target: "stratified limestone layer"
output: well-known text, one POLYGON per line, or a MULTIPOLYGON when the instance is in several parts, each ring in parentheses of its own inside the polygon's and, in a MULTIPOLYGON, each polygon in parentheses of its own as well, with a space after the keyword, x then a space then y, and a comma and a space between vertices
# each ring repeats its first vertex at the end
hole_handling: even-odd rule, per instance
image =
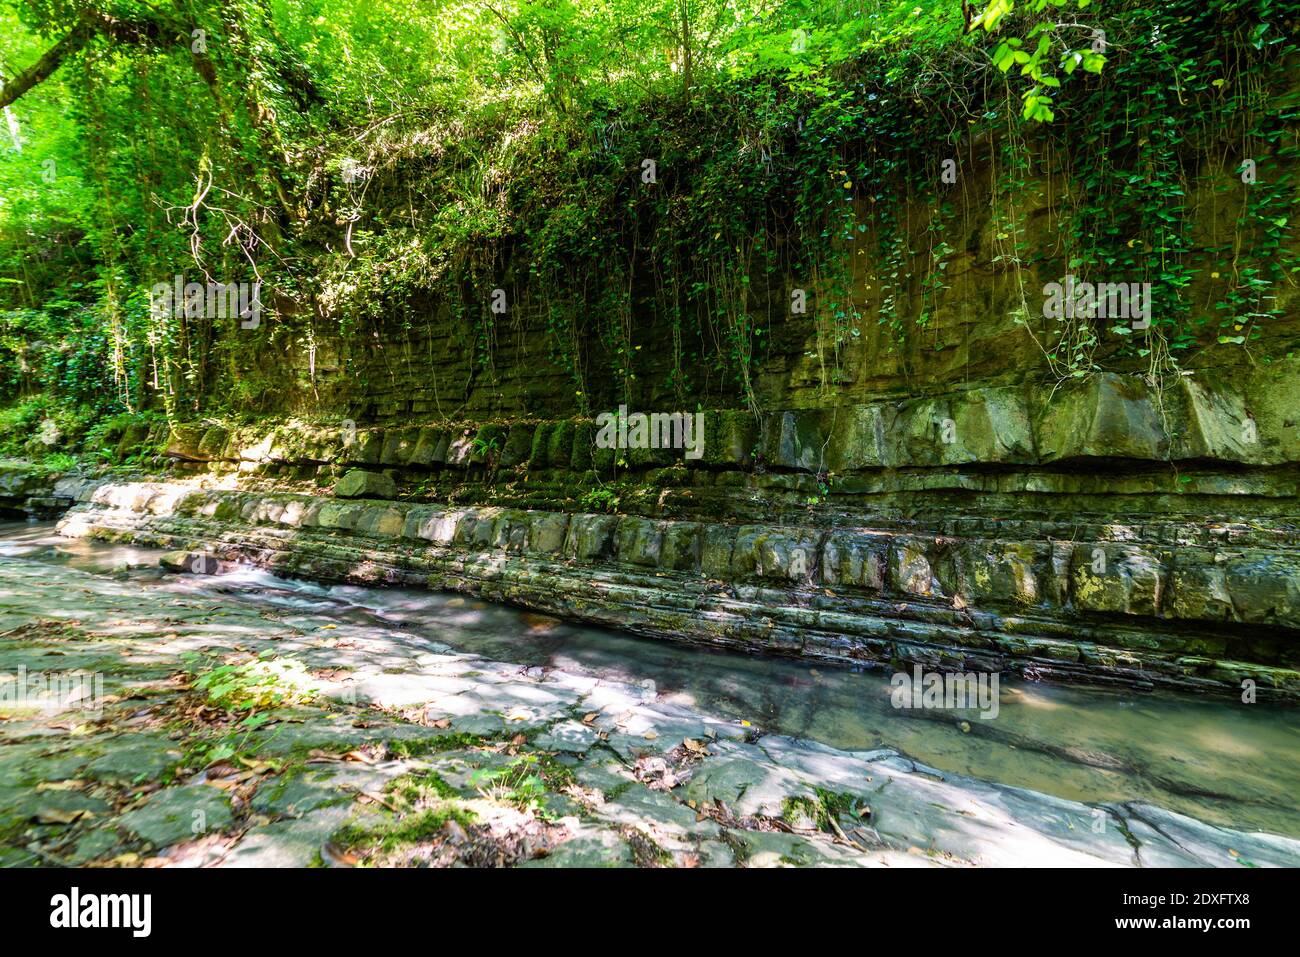
POLYGON ((86 482, 78 476, 33 469, 28 463, 21 462, 0 463, 0 512, 15 512, 43 518, 56 516, 73 504, 86 482))
POLYGON ((1300 552, 1287 535, 1235 527, 1195 528, 1171 522, 1095 527, 1104 537, 1080 539, 1052 522, 1017 521, 1017 537, 928 535, 886 528, 739 524, 491 507, 462 508, 388 501, 342 500, 299 494, 196 489, 179 483, 107 483, 89 486, 59 526, 63 534, 116 538, 251 560, 287 574, 317 578, 428 584, 650 635, 725 647, 827 659, 917 662, 945 669, 1016 672, 1146 686, 1163 685, 1241 693, 1244 680, 1277 697, 1300 698, 1296 634, 1300 624, 1300 552))
POLYGON ((448 423, 360 429, 350 421, 309 424, 296 421, 231 428, 209 422, 145 428, 123 435, 117 451, 126 455, 153 441, 174 459, 191 462, 225 462, 247 471, 270 465, 316 468, 329 465, 408 469, 416 473, 515 470, 610 474, 619 468, 636 472, 679 462, 694 469, 749 470, 757 463, 778 471, 848 475, 886 470, 977 466, 998 468, 1076 466, 1089 461, 1143 463, 1214 463, 1233 466, 1273 467, 1300 464, 1300 432, 1293 412, 1300 395, 1300 360, 1285 360, 1223 382, 1208 372, 1197 378, 1178 377, 1156 388, 1143 378, 1107 373, 1059 386, 1041 384, 983 385, 945 393, 848 405, 771 411, 759 422, 746 410, 714 410, 702 413, 703 445, 699 457, 686 459, 681 448, 599 448, 591 419, 537 420, 496 423, 448 423))

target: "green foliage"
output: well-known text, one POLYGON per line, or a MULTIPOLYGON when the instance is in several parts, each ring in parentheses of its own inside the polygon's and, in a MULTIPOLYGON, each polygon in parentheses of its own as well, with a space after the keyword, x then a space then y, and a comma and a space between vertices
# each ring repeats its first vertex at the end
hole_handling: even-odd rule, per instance
POLYGON ((470 777, 469 782, 486 798, 514 806, 524 811, 535 811, 543 808, 547 791, 538 756, 534 754, 523 754, 501 767, 478 769, 470 777))
MULTIPOLYGON (((1018 67, 1020 75, 1029 79, 1032 85, 1021 94, 1023 102, 1022 114, 1025 119, 1037 122, 1049 122, 1055 119, 1052 90, 1061 89, 1062 76, 1068 78, 1081 68, 1084 73, 1100 74, 1106 62, 1106 43, 1104 31, 1094 25, 1077 21, 1066 23, 1058 22, 1058 10, 1073 6, 1082 11, 1091 5, 1092 0, 1029 0, 1021 6, 1034 18, 1023 36, 1006 36, 991 52, 992 63, 1004 74, 1018 67)), ((988 0, 987 7, 971 22, 971 27, 991 33, 998 30, 1008 16, 1015 10, 1015 0, 988 0)))
POLYGON ((282 356, 335 336, 367 349, 382 330, 404 333, 437 309, 454 319, 475 376, 492 382, 503 339, 537 316, 580 413, 654 393, 758 403, 756 374, 790 317, 790 280, 805 284, 814 339, 808 350, 828 391, 841 385, 849 352, 868 331, 900 345, 931 334, 971 224, 937 180, 937 163, 992 140, 998 267, 1057 275, 1066 268, 1151 281, 1160 296, 1149 335, 1064 323, 1039 342, 1058 376, 1088 375, 1108 339, 1123 340, 1122 356, 1160 366, 1206 343, 1249 346, 1276 315, 1278 288, 1294 281, 1295 164, 1294 21, 1278 0, 997 0, 964 4, 956 0, 695 0, 525 0, 344 3, 340 0, 163 0, 0 0, 0 70, 9 79, 86 19, 97 31, 50 76, 15 102, 0 159, 0 390, 27 437, 58 409, 77 409, 74 434, 85 437, 96 420, 158 408, 170 417, 276 408, 285 402, 282 356), (258 329, 150 311, 150 289, 177 276, 264 283, 264 320, 258 329), (1031 249, 1023 233, 1025 187, 1053 176, 1071 184, 1050 198, 1066 249, 1031 249), (1232 222, 1216 222, 1209 243, 1195 235, 1191 183, 1225 157, 1223 207, 1241 191, 1232 222), (646 349, 672 352, 661 382, 643 382, 646 349), (1234 168, 1248 158, 1259 162, 1259 182, 1240 190, 1234 168), (509 313, 492 310, 492 290, 504 290, 509 313), (869 264, 865 297, 859 255, 869 264))
POLYGON ((579 505, 587 511, 612 513, 616 511, 619 503, 619 497, 612 488, 603 486, 585 491, 579 498, 579 505))
POLYGON ((315 697, 314 684, 305 666, 295 659, 276 658, 270 653, 265 653, 256 659, 238 664, 227 664, 216 666, 197 675, 194 681, 194 689, 205 692, 208 700, 214 706, 233 711, 253 711, 309 702, 315 697))
POLYGON ((334 840, 340 847, 364 853, 390 853, 407 849, 422 842, 438 838, 451 821, 463 827, 473 824, 477 818, 471 809, 449 802, 397 818, 367 819, 357 822, 350 822, 334 834, 334 840))

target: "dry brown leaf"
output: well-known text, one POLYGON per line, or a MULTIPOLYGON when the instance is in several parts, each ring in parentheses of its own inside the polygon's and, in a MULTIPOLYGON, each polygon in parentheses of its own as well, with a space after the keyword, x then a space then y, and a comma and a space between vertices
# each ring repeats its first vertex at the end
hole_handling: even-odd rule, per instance
POLYGON ((331 867, 355 867, 360 860, 357 856, 340 848, 331 842, 326 842, 321 846, 320 855, 323 863, 331 867))
POLYGON ((43 824, 58 824, 62 825, 74 823, 84 818, 94 817, 92 813, 87 810, 66 811, 59 809, 42 809, 36 816, 37 822, 43 824))
POLYGON ((468 842, 468 836, 462 827, 453 819, 449 819, 444 827, 448 834, 448 839, 452 844, 459 845, 468 842))

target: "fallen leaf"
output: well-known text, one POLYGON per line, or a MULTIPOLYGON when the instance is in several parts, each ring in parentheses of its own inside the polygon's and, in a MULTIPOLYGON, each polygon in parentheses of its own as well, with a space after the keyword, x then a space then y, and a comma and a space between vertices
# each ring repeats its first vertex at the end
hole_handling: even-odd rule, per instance
POLYGON ((448 839, 452 844, 459 845, 468 842, 468 836, 462 827, 453 819, 449 819, 444 827, 448 834, 448 839))
POLYGON ((321 846, 320 855, 323 863, 331 867, 355 867, 359 860, 357 856, 340 848, 331 842, 326 842, 321 846))
POLYGON ((63 825, 75 823, 79 820, 94 816, 87 810, 68 811, 57 809, 43 809, 36 816, 37 822, 43 824, 58 824, 63 825))
POLYGON ((323 761, 336 762, 344 760, 343 756, 336 753, 320 749, 313 749, 307 753, 309 761, 323 761))

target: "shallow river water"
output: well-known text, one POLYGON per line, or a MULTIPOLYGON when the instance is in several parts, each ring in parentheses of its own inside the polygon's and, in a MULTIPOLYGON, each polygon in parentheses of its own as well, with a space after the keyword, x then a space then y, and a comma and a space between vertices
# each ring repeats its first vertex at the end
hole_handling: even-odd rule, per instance
POLYGON ((975 713, 895 709, 890 702, 890 670, 840 667, 706 650, 569 623, 450 593, 323 584, 285 579, 248 567, 220 576, 166 575, 156 569, 158 551, 59 537, 48 524, 0 523, 0 562, 66 563, 85 571, 130 577, 145 587, 201 595, 257 608, 290 620, 343 621, 418 634, 457 649, 504 661, 638 683, 664 700, 750 723, 765 731, 812 739, 845 751, 890 746, 929 766, 1085 802, 1145 801, 1215 824, 1300 838, 1300 709, 1160 692, 1108 691, 1003 678, 997 718, 985 721, 975 713))

